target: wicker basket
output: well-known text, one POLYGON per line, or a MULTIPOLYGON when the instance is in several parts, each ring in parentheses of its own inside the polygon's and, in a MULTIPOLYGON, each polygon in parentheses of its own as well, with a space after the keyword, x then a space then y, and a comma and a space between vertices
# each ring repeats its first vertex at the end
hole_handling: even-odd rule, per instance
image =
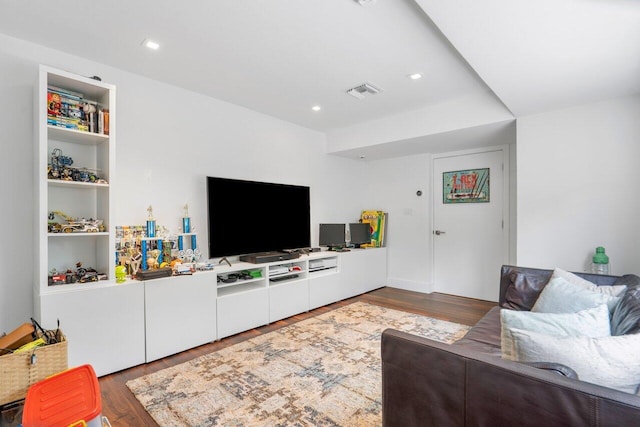
POLYGON ((25 398, 27 390, 31 385, 52 375, 63 371, 68 368, 67 350, 67 340, 62 336, 63 341, 58 343, 36 348, 33 350, 0 356, 0 405, 19 400, 25 398), (34 356, 35 363, 31 364, 32 356, 34 356))

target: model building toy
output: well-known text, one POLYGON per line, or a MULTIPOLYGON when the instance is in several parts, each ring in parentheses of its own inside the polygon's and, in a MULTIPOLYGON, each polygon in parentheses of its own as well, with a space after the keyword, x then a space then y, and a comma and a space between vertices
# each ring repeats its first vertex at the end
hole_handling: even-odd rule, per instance
POLYGON ((103 220, 96 219, 74 218, 60 211, 51 211, 48 216, 48 231, 51 233, 85 233, 102 232, 106 230, 103 224, 103 220), (56 215, 66 220, 66 223, 61 224, 54 221, 56 215))

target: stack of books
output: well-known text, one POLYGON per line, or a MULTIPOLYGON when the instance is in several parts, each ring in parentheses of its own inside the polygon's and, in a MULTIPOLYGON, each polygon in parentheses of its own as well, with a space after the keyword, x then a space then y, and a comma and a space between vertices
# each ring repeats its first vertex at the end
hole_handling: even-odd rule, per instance
POLYGON ((47 93, 47 124, 49 125, 93 133, 109 134, 109 112, 100 108, 94 101, 83 100, 83 94, 52 86, 49 86, 47 93))
POLYGON ((385 212, 377 210, 366 210, 361 212, 361 222, 370 224, 371 242, 367 244, 360 245, 363 247, 385 247, 385 241, 386 219, 387 215, 385 212))

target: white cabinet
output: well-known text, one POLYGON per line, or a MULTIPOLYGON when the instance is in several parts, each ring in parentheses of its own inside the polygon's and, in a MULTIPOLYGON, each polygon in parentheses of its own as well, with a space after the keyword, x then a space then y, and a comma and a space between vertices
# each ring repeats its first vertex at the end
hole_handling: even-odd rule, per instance
POLYGON ((267 268, 269 281, 268 283, 269 291, 269 322, 274 322, 309 310, 309 293, 307 276, 308 272, 308 263, 306 258, 297 258, 297 259, 280 262, 272 264, 267 268))
POLYGON ((134 366, 145 362, 144 282, 131 281, 125 284, 109 287, 85 288, 42 295, 40 299, 40 323, 47 328, 55 328, 58 319, 68 341, 68 361, 70 367, 90 363, 99 376, 134 366))
POLYGON ((194 275, 175 277, 170 277, 144 281, 145 296, 144 307, 146 331, 146 361, 149 362, 216 340, 216 274, 207 272, 200 272, 194 275))
POLYGON ((267 282, 268 278, 268 264, 254 264, 239 262, 229 266, 218 266, 215 271, 217 278, 217 335, 219 339, 269 323, 269 298, 267 282))
MULTIPOLYGON (((386 285, 386 248, 371 248, 369 249, 354 249, 348 252, 343 252, 333 256, 338 257, 338 267, 334 269, 321 270, 309 272, 309 304, 312 309, 361 294, 386 285)), ((328 256, 326 252, 319 256, 328 256)))

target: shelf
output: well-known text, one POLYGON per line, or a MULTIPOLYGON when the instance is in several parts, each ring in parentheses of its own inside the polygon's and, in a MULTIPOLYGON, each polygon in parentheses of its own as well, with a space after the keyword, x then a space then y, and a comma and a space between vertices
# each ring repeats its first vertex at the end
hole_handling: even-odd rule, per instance
POLYGON ((339 272, 338 271, 337 266, 332 266, 334 267, 327 267, 310 270, 309 269, 309 274, 314 276, 319 275, 330 274, 339 272))
POLYGON ((266 285, 255 282, 250 283, 235 283, 236 286, 229 286, 222 288, 218 287, 218 291, 217 296, 222 297, 238 295, 244 293, 258 290, 262 289, 266 289, 266 285))
POLYGON ((303 270, 299 271, 292 271, 285 273, 274 275, 270 275, 269 278, 270 283, 275 284, 286 282, 289 280, 305 278, 307 272, 303 270), (277 280, 271 280, 275 278, 277 280))
POLYGON ((266 280, 262 277, 258 278, 252 279, 250 279, 232 282, 233 283, 227 283, 221 282, 217 284, 217 288, 219 289, 231 287, 259 281, 264 280, 266 280))
POLYGON ((65 128, 51 125, 47 125, 48 135, 49 139, 64 141, 80 144, 95 145, 109 142, 109 135, 94 133, 72 129, 65 128))
POLYGON ((72 181, 52 179, 48 179, 47 181, 50 186, 66 188, 83 188, 87 189, 96 188, 109 188, 109 184, 105 184, 88 182, 76 181, 72 181))
POLYGON ((80 232, 78 233, 47 233, 48 238, 49 237, 72 237, 101 236, 109 236, 109 232, 80 232))

